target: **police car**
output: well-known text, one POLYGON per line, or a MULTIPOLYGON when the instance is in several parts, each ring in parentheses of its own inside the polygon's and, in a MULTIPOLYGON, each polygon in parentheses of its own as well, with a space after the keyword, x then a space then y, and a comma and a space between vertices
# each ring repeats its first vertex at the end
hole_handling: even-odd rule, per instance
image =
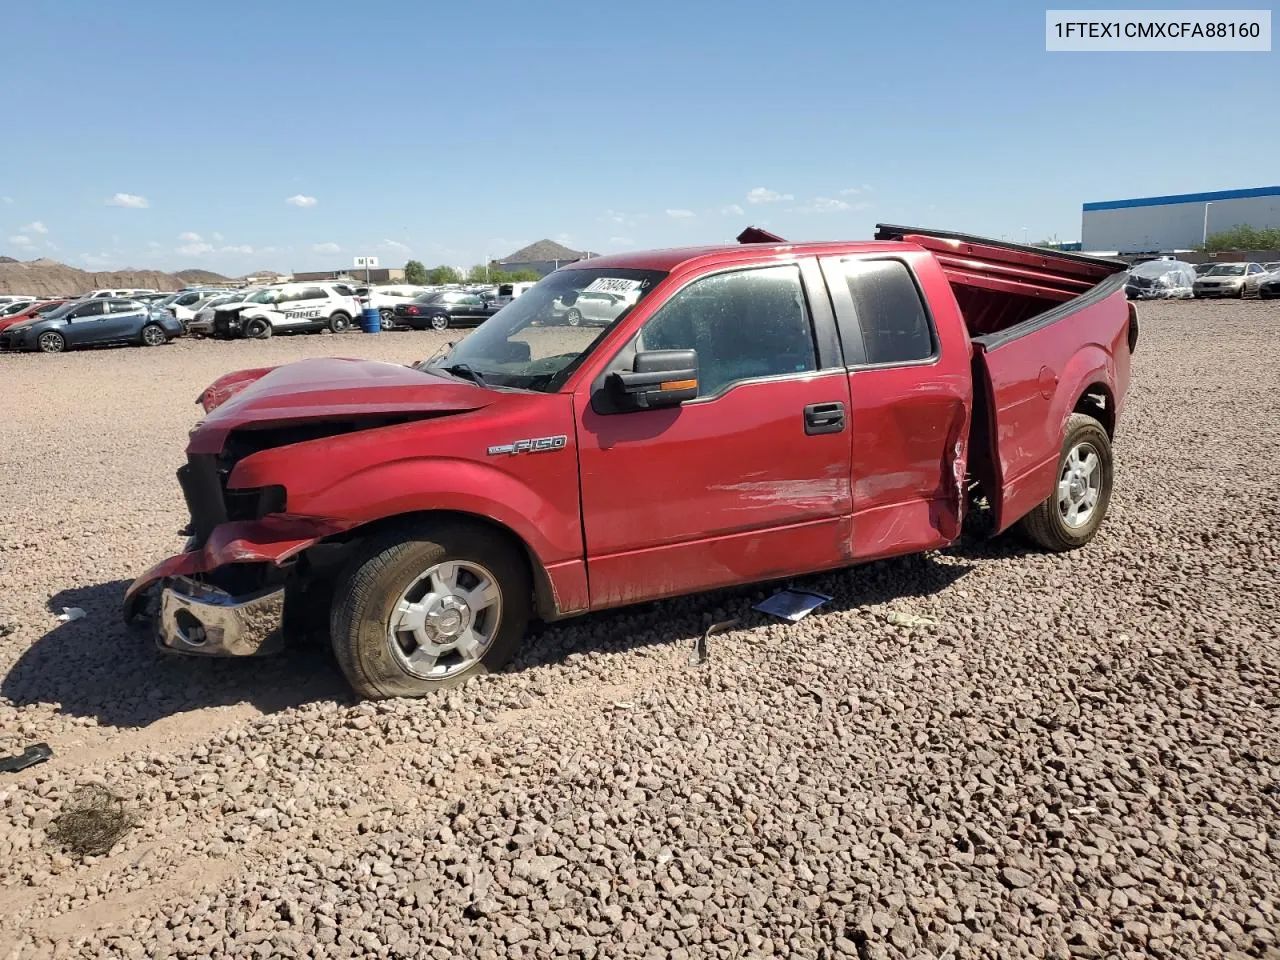
POLYGON ((291 283, 258 290, 239 302, 218 305, 212 317, 211 332, 214 337, 230 338, 241 337, 265 339, 275 334, 328 331, 341 334, 351 328, 353 318, 360 314, 360 304, 347 288, 336 284, 313 283, 291 283))

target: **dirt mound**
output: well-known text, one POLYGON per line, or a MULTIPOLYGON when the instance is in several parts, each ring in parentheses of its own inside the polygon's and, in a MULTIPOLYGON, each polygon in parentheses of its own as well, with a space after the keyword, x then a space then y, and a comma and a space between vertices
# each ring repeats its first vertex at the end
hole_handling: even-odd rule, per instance
POLYGON ((128 268, 117 271, 95 272, 84 271, 47 258, 23 262, 4 257, 0 259, 0 293, 15 293, 39 296, 67 296, 84 294, 98 288, 149 288, 164 291, 176 290, 191 283, 207 283, 224 282, 228 279, 210 271, 190 270, 172 274, 159 271, 128 268))

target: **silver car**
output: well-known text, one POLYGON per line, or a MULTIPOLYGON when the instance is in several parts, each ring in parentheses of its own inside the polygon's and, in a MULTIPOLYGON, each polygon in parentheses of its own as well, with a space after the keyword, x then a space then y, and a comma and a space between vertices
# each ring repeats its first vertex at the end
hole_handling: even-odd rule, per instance
POLYGON ((584 291, 573 298, 571 303, 557 302, 555 306, 557 312, 568 325, 577 326, 581 324, 607 326, 632 304, 634 298, 608 292, 584 291))
POLYGON ((1217 297, 1225 297, 1244 298, 1251 295, 1256 295, 1258 287, 1267 273, 1260 263, 1220 263, 1197 278, 1194 284, 1194 296, 1198 298, 1217 297))

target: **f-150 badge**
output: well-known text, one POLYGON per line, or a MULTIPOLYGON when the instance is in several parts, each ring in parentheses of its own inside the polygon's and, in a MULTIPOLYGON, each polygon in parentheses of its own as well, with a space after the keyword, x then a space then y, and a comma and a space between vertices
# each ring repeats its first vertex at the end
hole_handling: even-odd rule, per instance
POLYGON ((505 444, 488 447, 487 454, 492 455, 517 454, 535 452, 544 452, 562 449, 567 445, 567 435, 554 436, 520 440, 505 444))

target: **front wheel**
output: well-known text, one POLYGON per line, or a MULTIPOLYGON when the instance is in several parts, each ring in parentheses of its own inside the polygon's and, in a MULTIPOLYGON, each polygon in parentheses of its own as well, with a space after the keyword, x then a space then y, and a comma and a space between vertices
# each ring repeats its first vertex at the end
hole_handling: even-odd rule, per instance
POLYGON ((65 351, 67 345, 64 337, 59 333, 55 331, 46 331, 38 337, 38 346, 40 351, 46 353, 60 353, 65 351))
POLYGON ((250 319, 244 326, 244 334, 247 338, 258 339, 269 339, 272 335, 273 329, 269 321, 264 318, 259 317, 250 319))
POLYGON ((578 326, 581 324, 583 317, 581 311, 576 308, 571 308, 567 313, 567 321, 570 326, 578 326))
POLYGON ((1021 520, 1021 530, 1031 541, 1048 550, 1064 551, 1081 547, 1094 538, 1107 512, 1113 485, 1113 463, 1110 441, 1105 430, 1097 420, 1081 414, 1073 414, 1068 421, 1066 433, 1058 465, 1057 482, 1053 494, 1021 520))
POLYGON ((358 694, 370 698, 424 695, 461 684, 471 677, 500 669, 515 655, 523 638, 531 610, 531 579, 523 557, 499 534, 483 526, 461 523, 424 523, 371 540, 353 559, 337 583, 330 620, 331 638, 337 662, 358 694))
POLYGON ((334 313, 329 320, 328 327, 329 331, 336 334, 345 332, 350 328, 351 318, 345 313, 340 311, 334 313))

